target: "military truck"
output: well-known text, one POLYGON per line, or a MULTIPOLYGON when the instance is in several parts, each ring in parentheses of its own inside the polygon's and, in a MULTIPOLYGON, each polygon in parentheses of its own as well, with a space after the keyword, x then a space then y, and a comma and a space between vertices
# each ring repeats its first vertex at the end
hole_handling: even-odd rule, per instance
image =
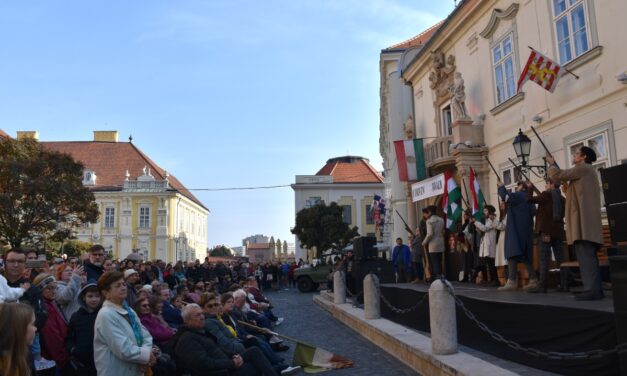
POLYGON ((313 266, 311 265, 305 266, 294 270, 294 275, 299 291, 304 293, 309 292, 316 291, 321 283, 327 283, 329 274, 331 273, 332 267, 330 263, 321 262, 313 266))

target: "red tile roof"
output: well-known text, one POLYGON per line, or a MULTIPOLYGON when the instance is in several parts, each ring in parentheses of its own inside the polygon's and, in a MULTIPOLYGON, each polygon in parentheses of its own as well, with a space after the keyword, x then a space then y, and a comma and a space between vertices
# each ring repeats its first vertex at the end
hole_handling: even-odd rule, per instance
POLYGON ((0 138, 11 138, 10 135, 9 135, 6 133, 1 129, 0 130, 0 138))
MULTIPOLYGON (((166 172, 130 142, 69 141, 71 142, 40 142, 43 146, 51 150, 70 154, 73 158, 82 162, 86 168, 94 171, 96 175, 96 184, 92 189, 96 191, 102 191, 121 190, 124 183, 126 171, 130 174, 129 180, 137 180, 137 177, 143 175, 142 169, 146 167, 150 169, 153 176, 158 180, 163 180, 166 172)), ((207 209, 177 178, 170 174, 168 180, 171 187, 202 207, 207 209)))
POLYGON ((251 243, 247 245, 247 250, 252 250, 259 249, 266 250, 270 249, 270 243, 251 243))
POLYGON ((419 34, 407 40, 394 45, 384 49, 384 51, 397 50, 402 50, 407 49, 411 47, 419 46, 424 44, 428 41, 444 22, 444 19, 419 34))
POLYGON ((316 175, 329 175, 333 177, 333 183, 383 183, 383 177, 370 165, 368 160, 365 158, 354 156, 343 156, 345 157, 340 157, 329 159, 324 167, 317 172, 316 175))

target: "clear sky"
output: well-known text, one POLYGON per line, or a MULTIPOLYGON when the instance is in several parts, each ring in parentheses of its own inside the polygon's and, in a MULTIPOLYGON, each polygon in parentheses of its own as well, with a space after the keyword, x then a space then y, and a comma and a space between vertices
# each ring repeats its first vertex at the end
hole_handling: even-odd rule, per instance
MULTIPOLYGON (((37 130, 44 141, 91 140, 93 130, 118 130, 122 142, 132 134, 134 144, 191 189, 283 185, 293 184, 295 175, 315 174, 329 158, 348 154, 366 157, 376 169, 382 169, 378 146, 379 128, 379 50, 414 36, 447 16, 453 10, 453 0, 336 0, 78 1, 30 1, 10 0, 0 2, 0 128, 14 137, 17 130, 37 130)), ((252 234, 263 234, 293 243, 294 195, 290 187, 263 190, 193 191, 211 212, 208 221, 208 244, 240 245, 242 238, 252 234)))

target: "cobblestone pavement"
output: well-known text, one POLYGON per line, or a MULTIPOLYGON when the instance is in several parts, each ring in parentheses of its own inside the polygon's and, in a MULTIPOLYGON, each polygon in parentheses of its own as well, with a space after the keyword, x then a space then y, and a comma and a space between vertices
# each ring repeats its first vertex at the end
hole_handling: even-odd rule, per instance
MULTIPOLYGON (((302 340, 303 342, 311 344, 352 360, 354 364, 353 368, 329 371, 325 374, 336 376, 361 375, 368 376, 415 376, 419 374, 365 339, 350 328, 336 320, 327 312, 313 303, 313 293, 301 293, 295 288, 273 292, 263 292, 271 301, 275 307, 273 311, 276 315, 285 319, 281 325, 276 327, 276 331, 287 336, 302 340)), ((289 342, 290 350, 281 354, 287 360, 291 361, 295 345, 289 342)), ((301 371, 301 375, 306 374, 301 371)))

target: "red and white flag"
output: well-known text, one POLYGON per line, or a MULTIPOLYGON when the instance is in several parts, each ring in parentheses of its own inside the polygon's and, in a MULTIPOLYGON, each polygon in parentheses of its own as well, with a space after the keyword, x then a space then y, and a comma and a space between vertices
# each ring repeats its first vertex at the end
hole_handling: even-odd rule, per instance
POLYGON ((532 51, 517 83, 517 92, 519 92, 523 84, 528 80, 530 80, 536 83, 551 93, 554 91, 560 76, 561 66, 557 63, 531 48, 532 51))

